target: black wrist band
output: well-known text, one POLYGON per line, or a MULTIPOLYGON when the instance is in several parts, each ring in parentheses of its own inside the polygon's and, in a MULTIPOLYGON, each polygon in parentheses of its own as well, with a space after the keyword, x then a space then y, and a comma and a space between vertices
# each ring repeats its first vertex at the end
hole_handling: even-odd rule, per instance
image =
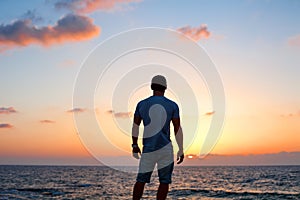
POLYGON ((136 144, 132 144, 132 148, 135 148, 139 146, 136 144))

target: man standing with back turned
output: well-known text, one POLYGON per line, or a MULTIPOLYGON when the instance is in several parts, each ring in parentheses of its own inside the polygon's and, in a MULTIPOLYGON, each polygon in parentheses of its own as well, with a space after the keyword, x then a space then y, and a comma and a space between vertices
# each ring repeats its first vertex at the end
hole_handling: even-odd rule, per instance
POLYGON ((141 157, 139 165, 139 170, 133 192, 133 200, 136 200, 142 197, 145 184, 150 182, 150 179, 155 166, 157 164, 158 175, 160 184, 157 193, 157 199, 159 200, 166 199, 168 192, 174 166, 173 153, 173 148, 170 136, 170 122, 172 121, 174 128, 175 137, 179 148, 177 155, 177 164, 180 164, 184 160, 183 145, 183 134, 180 125, 179 109, 177 104, 164 96, 164 93, 167 87, 167 83, 165 77, 159 75, 152 77, 151 88, 153 91, 153 95, 139 102, 134 113, 134 121, 132 129, 132 151, 135 158, 139 159, 139 153, 141 157), (142 154, 137 142, 139 133, 139 126, 142 120, 144 125, 143 138, 143 149, 142 154))

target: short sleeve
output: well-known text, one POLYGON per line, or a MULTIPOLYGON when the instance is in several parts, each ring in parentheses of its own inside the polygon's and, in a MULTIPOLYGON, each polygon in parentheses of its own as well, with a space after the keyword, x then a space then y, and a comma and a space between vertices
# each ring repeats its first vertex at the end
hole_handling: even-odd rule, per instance
POLYGON ((175 102, 174 105, 174 110, 173 111, 172 118, 180 118, 179 112, 179 108, 177 104, 175 102))
POLYGON ((140 110, 139 112, 140 108, 140 102, 139 102, 136 107, 136 109, 134 115, 134 116, 139 117, 141 117, 140 110))

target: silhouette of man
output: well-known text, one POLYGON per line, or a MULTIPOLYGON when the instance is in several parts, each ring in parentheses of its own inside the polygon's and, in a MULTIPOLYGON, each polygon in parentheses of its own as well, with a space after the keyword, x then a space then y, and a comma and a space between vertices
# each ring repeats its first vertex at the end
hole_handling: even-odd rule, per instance
POLYGON ((138 103, 134 115, 134 121, 132 129, 132 151, 135 158, 139 159, 139 153, 141 157, 139 165, 139 170, 133 190, 133 199, 136 200, 142 198, 145 183, 150 183, 150 179, 155 166, 157 164, 158 175, 160 184, 157 193, 157 199, 161 200, 166 199, 168 192, 174 166, 173 149, 172 143, 170 137, 170 121, 173 124, 175 136, 179 149, 177 156, 177 164, 182 163, 184 158, 183 147, 183 134, 180 125, 179 109, 177 104, 164 96, 164 93, 167 88, 167 83, 165 77, 159 75, 152 77, 151 88, 153 91, 153 95, 143 100, 138 103), (142 120, 144 126, 143 137, 143 149, 142 154, 137 142, 139 133, 139 126, 142 120))

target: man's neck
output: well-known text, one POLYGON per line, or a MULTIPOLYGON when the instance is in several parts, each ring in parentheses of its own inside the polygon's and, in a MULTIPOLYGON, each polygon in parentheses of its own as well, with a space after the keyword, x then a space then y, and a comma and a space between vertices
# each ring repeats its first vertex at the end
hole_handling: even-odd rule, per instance
POLYGON ((164 96, 164 92, 158 91, 153 91, 153 96, 164 96))

